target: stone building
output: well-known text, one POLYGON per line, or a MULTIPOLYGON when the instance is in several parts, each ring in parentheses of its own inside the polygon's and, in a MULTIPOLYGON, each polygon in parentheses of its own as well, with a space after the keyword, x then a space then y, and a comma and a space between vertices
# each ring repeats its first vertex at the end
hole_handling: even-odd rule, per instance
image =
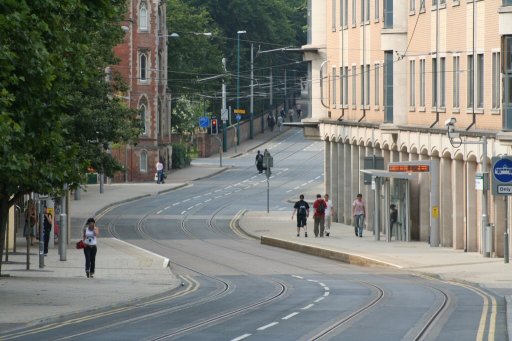
POLYGON ((488 221, 496 226, 490 238, 496 256, 502 256, 507 208, 503 196, 484 191, 475 185, 478 172, 482 172, 484 164, 491 169, 491 157, 511 154, 512 132, 512 0, 308 0, 308 44, 303 46, 304 58, 309 61, 310 106, 313 118, 303 121, 305 136, 325 140, 325 187, 333 199, 338 222, 352 223, 351 204, 357 193, 362 193, 368 204, 367 229, 387 232, 386 205, 397 202, 401 204, 401 224, 398 230, 407 227, 407 232, 392 237, 426 241, 433 246, 442 246, 474 252, 483 252, 485 236, 483 213, 488 212, 488 221), (371 185, 363 182, 364 159, 374 155, 383 157, 385 167, 381 173, 381 182, 371 185), (426 164, 416 161, 429 161, 439 166, 439 171, 430 168, 431 173, 391 173, 388 167, 391 162, 426 164), (449 139, 445 122, 454 117, 456 122, 449 139), (438 193, 438 201, 432 201, 431 193, 438 193), (374 215, 376 206, 382 208, 379 216, 374 215), (484 158, 484 136, 486 140, 487 158, 484 158), (373 187, 383 191, 376 193, 373 187))
POLYGON ((112 154, 125 166, 126 172, 116 177, 114 181, 153 181, 155 170, 155 165, 159 158, 163 159, 165 167, 169 169, 171 152, 170 143, 170 95, 167 91, 167 44, 168 34, 166 22, 166 2, 162 0, 129 0, 128 5, 128 12, 125 20, 122 24, 126 32, 125 41, 114 49, 121 62, 113 68, 119 72, 129 87, 128 91, 120 96, 126 99, 130 107, 138 109, 143 130, 137 144, 113 147, 112 154))

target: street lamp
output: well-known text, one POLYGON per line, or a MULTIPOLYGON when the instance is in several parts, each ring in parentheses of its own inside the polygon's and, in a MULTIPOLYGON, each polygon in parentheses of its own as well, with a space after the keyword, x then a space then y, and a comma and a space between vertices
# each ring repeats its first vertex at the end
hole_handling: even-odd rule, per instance
MULTIPOLYGON (((481 234, 483 257, 490 257, 491 250, 487 248, 487 239, 492 237, 492 233, 485 233, 485 231, 491 231, 491 226, 489 225, 488 204, 488 197, 489 179, 487 167, 487 136, 483 135, 480 141, 463 141, 459 133, 455 132, 455 128, 456 118, 452 117, 445 121, 445 125, 447 129, 447 135, 452 146, 452 147, 457 148, 464 144, 473 144, 482 145, 482 175, 483 179, 482 200, 481 234), (454 143, 457 138, 459 140, 454 143)), ((467 240, 466 242, 465 251, 467 251, 467 240)), ((466 234, 466 241, 467 239, 467 232, 466 234)))
MULTIPOLYGON (((241 30, 237 31, 237 90, 236 105, 236 109, 239 109, 240 89, 240 34, 244 34, 248 33, 244 30, 241 30)), ((240 138, 239 133, 240 135, 239 128, 239 124, 237 124, 237 129, 236 131, 237 135, 237 139, 236 144, 239 145, 240 138)))

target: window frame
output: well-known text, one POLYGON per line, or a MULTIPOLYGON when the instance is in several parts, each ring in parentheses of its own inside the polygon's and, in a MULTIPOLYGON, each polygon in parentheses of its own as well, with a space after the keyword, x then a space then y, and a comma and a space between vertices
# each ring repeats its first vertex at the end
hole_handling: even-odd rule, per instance
POLYGON ((148 82, 147 72, 148 66, 148 57, 146 53, 147 52, 140 52, 139 57, 139 79, 141 83, 145 83, 148 82))
POLYGON ((410 59, 409 62, 409 106, 410 110, 414 111, 416 106, 416 100, 415 95, 416 97, 415 75, 416 65, 416 60, 414 59, 410 59))
POLYGON ((147 173, 148 171, 148 154, 147 150, 143 149, 142 149, 140 153, 139 160, 139 171, 142 173, 147 173), (144 159, 144 163, 143 161, 144 159))
POLYGON ((501 107, 501 72, 500 68, 501 62, 501 51, 492 51, 492 110, 499 110, 501 107))
POLYGON ((356 77, 357 67, 355 64, 353 64, 351 69, 352 85, 352 107, 353 109, 357 108, 357 81, 356 77))
POLYGON ((452 93, 452 105, 454 110, 459 110, 460 106, 460 57, 459 55, 455 55, 452 59, 453 76, 452 85, 453 92, 452 93))
POLYGON ((379 110, 380 104, 380 72, 381 66, 379 62, 375 63, 374 75, 375 79, 374 78, 375 86, 374 103, 376 111, 377 110, 379 110))
POLYGON ((419 82, 420 100, 419 104, 420 108, 421 111, 425 111, 426 103, 426 59, 424 58, 420 58, 419 61, 419 82))
POLYGON ((149 13, 147 4, 144 0, 140 5, 139 10, 139 31, 148 31, 149 29, 148 15, 149 13))

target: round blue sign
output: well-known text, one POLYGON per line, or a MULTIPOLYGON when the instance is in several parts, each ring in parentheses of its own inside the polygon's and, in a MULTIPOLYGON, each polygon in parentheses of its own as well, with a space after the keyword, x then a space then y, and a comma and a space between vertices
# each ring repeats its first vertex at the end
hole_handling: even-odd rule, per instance
POLYGON ((199 125, 201 128, 205 128, 209 127, 210 123, 210 119, 207 117, 200 117, 199 120, 199 125))
POLYGON ((512 160, 508 159, 501 159, 494 164, 493 171, 494 177, 501 182, 505 183, 512 182, 512 160))
POLYGON ((236 117, 235 117, 237 122, 239 122, 241 120, 241 116, 240 115, 236 115, 236 117))

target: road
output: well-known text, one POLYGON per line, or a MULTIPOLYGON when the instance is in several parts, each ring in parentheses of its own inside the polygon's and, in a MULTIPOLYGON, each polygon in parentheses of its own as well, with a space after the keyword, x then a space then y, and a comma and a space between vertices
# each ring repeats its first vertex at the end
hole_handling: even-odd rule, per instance
MULTIPOLYGON (((234 167, 223 173, 161 196, 147 198, 112 208, 101 217, 101 226, 108 226, 109 233, 120 239, 169 258, 172 271, 180 277, 183 283, 181 287, 162 295, 138 303, 118 306, 54 322, 50 325, 29 327, 35 332, 18 339, 59 340, 172 340, 438 340, 506 340, 504 300, 478 288, 461 284, 449 283, 389 269, 357 267, 321 258, 265 246, 243 234, 232 222, 242 210, 265 211, 267 203, 267 178, 255 170, 254 155, 243 155, 233 160, 234 167)), ((309 188, 323 188, 323 145, 319 142, 304 140, 301 132, 291 130, 262 148, 268 148, 274 158, 273 174, 270 180, 270 209, 291 216, 290 200, 309 188)), ((94 282, 91 282, 91 292, 84 292, 84 299, 94 294, 94 282)), ((294 222, 283 227, 295 235, 294 222)))

